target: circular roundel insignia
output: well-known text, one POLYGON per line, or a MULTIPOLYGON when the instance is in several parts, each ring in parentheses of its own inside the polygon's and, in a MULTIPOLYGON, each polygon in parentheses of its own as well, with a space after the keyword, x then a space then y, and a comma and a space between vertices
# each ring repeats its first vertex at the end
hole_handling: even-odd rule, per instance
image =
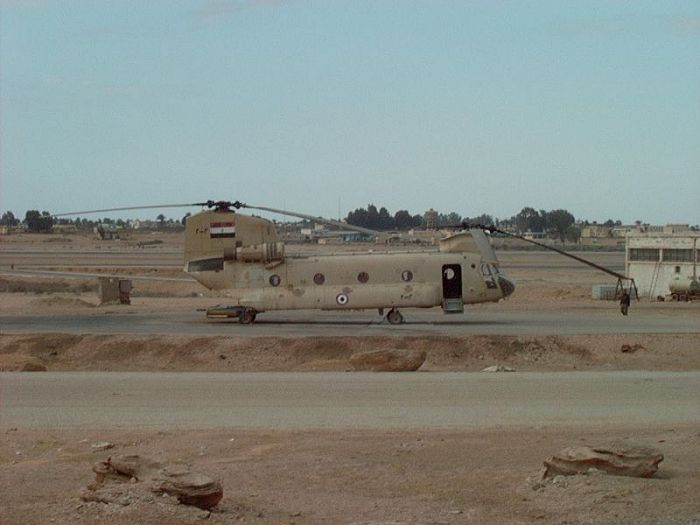
POLYGON ((343 293, 341 293, 336 296, 336 303, 342 306, 347 304, 349 300, 347 295, 343 293))

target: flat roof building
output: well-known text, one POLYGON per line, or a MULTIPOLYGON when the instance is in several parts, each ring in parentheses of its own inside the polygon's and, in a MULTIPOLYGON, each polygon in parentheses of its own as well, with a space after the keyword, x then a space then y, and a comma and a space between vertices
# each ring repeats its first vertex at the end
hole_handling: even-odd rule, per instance
POLYGON ((643 233, 628 233, 626 240, 626 275, 634 279, 639 291, 640 296, 652 298, 669 294, 671 282, 682 280, 698 280, 698 264, 700 260, 700 232, 690 231, 674 232, 667 229, 666 233, 650 231, 643 233))

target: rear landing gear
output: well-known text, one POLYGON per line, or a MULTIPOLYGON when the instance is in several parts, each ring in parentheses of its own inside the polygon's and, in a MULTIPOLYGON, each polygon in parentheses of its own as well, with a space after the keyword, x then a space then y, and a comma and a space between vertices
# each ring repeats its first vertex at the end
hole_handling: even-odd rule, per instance
POLYGON ((252 324, 255 320, 258 311, 253 308, 236 305, 217 305, 200 311, 206 311, 206 317, 214 319, 238 319, 240 324, 252 324))
POLYGON ((391 324, 396 325, 404 323, 404 318, 402 314, 396 309, 392 308, 386 315, 386 320, 391 324))
POLYGON ((239 324, 252 324, 255 320, 257 312, 253 309, 249 308, 245 308, 245 309, 239 316, 239 324))

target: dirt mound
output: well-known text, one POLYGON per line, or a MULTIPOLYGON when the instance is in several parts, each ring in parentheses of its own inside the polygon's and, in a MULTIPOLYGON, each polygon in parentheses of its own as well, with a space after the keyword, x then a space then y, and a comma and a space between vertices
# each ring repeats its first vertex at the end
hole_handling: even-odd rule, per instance
POLYGON ((413 351, 395 350, 376 350, 374 351, 357 353, 351 356, 350 362, 354 369, 358 371, 374 371, 397 372, 416 371, 422 366, 426 358, 426 352, 414 350, 413 351))
POLYGON ((0 355, 0 371, 3 372, 11 371, 32 372, 46 371, 47 369, 44 363, 40 360, 20 354, 10 354, 8 355, 0 355))
POLYGON ((98 286, 94 283, 83 282, 77 281, 67 282, 66 280, 56 279, 51 280, 41 279, 9 278, 0 278, 0 292, 7 293, 34 293, 39 294, 68 293, 75 293, 95 291, 98 286))
POLYGON ((73 297, 54 296, 38 299, 31 302, 28 306, 34 307, 71 308, 79 307, 82 308, 91 308, 96 306, 96 305, 85 300, 73 297))
POLYGON ((700 335, 578 336, 517 337, 513 336, 414 337, 410 336, 364 337, 212 337, 108 335, 34 334, 30 335, 0 335, 0 361, 7 370, 15 370, 30 357, 51 370, 155 371, 160 370, 187 371, 344 371, 351 368, 350 356, 363 352, 401 350, 408 352, 425 352, 426 358, 421 371, 478 371, 495 364, 512 367, 519 371, 535 370, 608 369, 626 369, 689 370, 700 369, 700 335), (645 352, 620 353, 621 344, 634 346, 643 340, 645 352))

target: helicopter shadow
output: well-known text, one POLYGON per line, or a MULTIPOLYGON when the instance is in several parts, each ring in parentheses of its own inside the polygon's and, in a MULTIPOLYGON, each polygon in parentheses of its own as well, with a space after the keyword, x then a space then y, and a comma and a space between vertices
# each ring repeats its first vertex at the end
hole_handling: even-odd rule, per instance
MULTIPOLYGON (((452 326, 509 326, 517 323, 512 321, 502 320, 481 321, 473 320, 447 321, 405 321, 399 325, 393 325, 383 320, 379 321, 341 320, 302 320, 280 319, 259 319, 255 321, 254 325, 273 326, 335 326, 339 327, 352 326, 375 327, 395 327, 400 330, 400 327, 410 327, 437 326, 449 327, 452 326)), ((207 320, 207 323, 214 324, 241 324, 236 320, 207 320)))

